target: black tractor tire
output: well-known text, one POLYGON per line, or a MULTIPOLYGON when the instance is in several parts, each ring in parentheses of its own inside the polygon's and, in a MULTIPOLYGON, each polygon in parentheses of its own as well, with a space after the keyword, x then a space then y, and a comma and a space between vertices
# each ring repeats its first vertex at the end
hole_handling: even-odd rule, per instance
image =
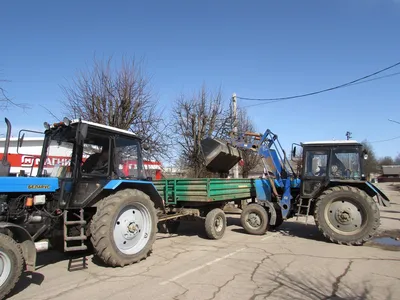
POLYGON ((90 223, 91 242, 96 256, 100 258, 106 265, 114 267, 120 267, 141 261, 149 256, 156 238, 158 219, 154 205, 149 196, 141 191, 133 189, 126 189, 120 191, 101 200, 98 206, 97 210, 90 223), (127 243, 128 246, 132 244, 131 240, 136 239, 135 234, 139 237, 139 241, 131 247, 135 247, 138 243, 145 243, 140 250, 133 253, 126 253, 130 250, 123 249, 127 243), (135 215, 134 207, 142 219, 144 224, 139 225, 134 223, 135 215), (123 211, 129 208, 133 209, 123 211))
POLYGON ((265 208, 258 204, 253 204, 248 206, 242 211, 240 219, 242 226, 247 233, 254 235, 261 235, 265 234, 268 228, 269 219, 268 214, 265 208))
POLYGON ((314 218, 319 231, 328 239, 334 243, 348 245, 361 245, 374 236, 380 224, 380 214, 378 206, 372 198, 364 191, 354 187, 348 186, 338 186, 326 189, 317 200, 315 205, 314 218), (348 230, 354 228, 353 232, 348 230))
POLYGON ((166 220, 168 221, 163 221, 158 223, 157 228, 158 226, 158 232, 161 233, 165 233, 174 234, 177 232, 180 225, 180 221, 178 220, 166 220))
POLYGON ((284 220, 283 218, 281 209, 276 209, 276 220, 274 225, 269 224, 268 228, 272 230, 276 230, 277 228, 283 224, 284 220))
POLYGON ((4 234, 0 234, 0 258, 3 267, 0 271, 0 299, 6 299, 7 295, 12 291, 19 280, 23 272, 24 260, 23 256, 22 251, 17 242, 16 242, 10 237, 4 234), (7 268, 9 269, 7 272, 7 268))
POLYGON ((226 216, 223 210, 219 208, 215 208, 208 212, 205 219, 205 230, 208 237, 208 238, 212 239, 217 240, 222 238, 226 230, 227 222, 226 216))

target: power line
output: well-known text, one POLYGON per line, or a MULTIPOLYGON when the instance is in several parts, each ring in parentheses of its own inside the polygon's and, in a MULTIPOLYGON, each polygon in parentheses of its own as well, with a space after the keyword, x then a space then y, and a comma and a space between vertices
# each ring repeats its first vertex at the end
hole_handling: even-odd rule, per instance
MULTIPOLYGON (((386 78, 400 75, 400 72, 396 72, 394 73, 393 73, 375 78, 361 81, 354 83, 350 84, 344 87, 346 87, 361 84, 369 82, 386 78)), ((267 100, 269 101, 268 103, 266 99, 263 103, 254 104, 241 107, 243 108, 246 108, 256 106, 268 104, 276 102, 278 102, 291 99, 290 97, 289 99, 279 100, 280 99, 274 100, 267 100)), ((239 98, 238 96, 237 98, 239 98)))
POLYGON ((400 136, 396 136, 398 137, 389 138, 391 139, 380 140, 369 142, 370 143, 377 143, 390 141, 395 140, 400 138, 400 136))
POLYGON ((257 98, 239 97, 238 95, 237 99, 252 101, 280 101, 298 98, 310 96, 322 93, 341 88, 354 84, 363 80, 371 77, 400 65, 400 62, 398 62, 386 68, 385 68, 370 74, 354 80, 340 85, 329 88, 314 92, 292 96, 285 97, 271 98, 257 98))

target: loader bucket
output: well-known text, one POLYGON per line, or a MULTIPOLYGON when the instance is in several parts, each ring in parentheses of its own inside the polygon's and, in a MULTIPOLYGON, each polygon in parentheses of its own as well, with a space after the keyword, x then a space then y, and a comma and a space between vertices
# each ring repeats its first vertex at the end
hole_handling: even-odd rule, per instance
POLYGON ((241 159, 241 155, 240 151, 236 148, 232 146, 221 140, 211 138, 207 138, 201 141, 202 151, 204 155, 206 167, 209 171, 219 173, 228 173, 230 169, 234 167, 241 159))

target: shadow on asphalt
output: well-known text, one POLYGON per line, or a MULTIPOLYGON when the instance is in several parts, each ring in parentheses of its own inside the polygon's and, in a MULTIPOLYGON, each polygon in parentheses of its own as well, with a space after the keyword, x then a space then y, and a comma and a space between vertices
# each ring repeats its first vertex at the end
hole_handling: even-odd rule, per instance
MULTIPOLYGON (((264 292, 255 293, 252 299, 267 299, 273 294, 275 296, 279 295, 279 299, 288 300, 321 299, 349 300, 364 299, 376 299, 377 293, 373 294, 375 282, 363 280, 358 283, 353 283, 349 284, 343 279, 351 269, 353 261, 349 261, 347 265, 340 274, 333 274, 329 269, 323 274, 319 273, 315 275, 306 271, 302 271, 294 273, 286 271, 290 264, 278 271, 268 273, 263 276, 263 281, 274 281, 275 287, 264 292)), ((378 292, 381 299, 388 299, 386 300, 396 299, 392 290, 389 288, 378 292)))
POLYGON ((384 214, 385 213, 400 214, 400 211, 387 210, 383 210, 384 214))
POLYGON ((65 262, 65 269, 71 272, 77 270, 81 270, 82 263, 79 263, 79 261, 86 260, 87 255, 92 254, 89 252, 84 252, 71 254, 69 253, 65 253, 53 250, 49 250, 49 251, 38 253, 36 264, 36 272, 24 272, 13 290, 8 297, 11 297, 16 295, 27 288, 31 285, 36 285, 40 286, 45 279, 44 275, 40 273, 40 269, 56 263, 65 262), (78 261, 78 264, 75 263, 78 261))
MULTIPOLYGON (((325 242, 327 241, 323 236, 318 230, 314 224, 307 224, 300 222, 283 222, 283 224, 277 228, 268 230, 271 232, 279 232, 285 236, 289 236, 307 239, 310 240, 321 241, 325 242)), ((230 223, 237 226, 239 226, 242 228, 235 228, 231 230, 234 232, 245 234, 249 234, 241 227, 240 220, 237 218, 227 217, 228 221, 228 225, 230 223)))
POLYGON ((45 278, 43 274, 36 272, 24 272, 21 276, 20 280, 19 281, 16 285, 12 292, 7 296, 10 297, 14 296, 18 294, 27 288, 31 285, 36 285, 40 286, 44 280, 45 278))

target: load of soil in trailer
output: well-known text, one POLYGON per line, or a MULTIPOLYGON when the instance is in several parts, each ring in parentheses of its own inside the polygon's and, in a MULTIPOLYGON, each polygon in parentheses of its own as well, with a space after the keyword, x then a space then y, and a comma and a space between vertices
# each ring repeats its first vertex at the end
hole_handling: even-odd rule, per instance
POLYGON ((205 160, 205 164, 207 169, 212 172, 219 173, 227 173, 242 159, 240 151, 236 148, 219 139, 208 138, 201 140, 201 145, 205 160))

